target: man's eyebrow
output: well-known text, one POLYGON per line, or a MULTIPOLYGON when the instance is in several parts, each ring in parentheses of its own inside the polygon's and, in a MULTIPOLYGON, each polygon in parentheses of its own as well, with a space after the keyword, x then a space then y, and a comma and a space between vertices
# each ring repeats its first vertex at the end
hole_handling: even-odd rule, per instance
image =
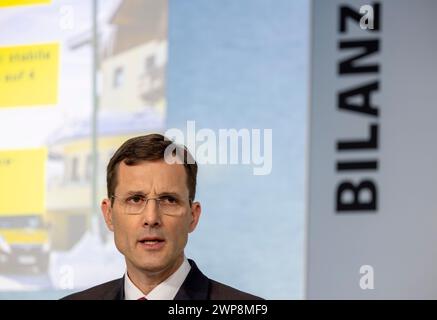
MULTIPOLYGON (((178 193, 174 191, 164 191, 156 194, 158 197, 165 196, 173 196, 179 198, 183 197, 178 193)), ((149 195, 142 191, 128 191, 127 194, 128 196, 135 195, 142 196, 147 197, 145 196, 149 195)))
POLYGON ((142 191, 129 191, 128 190, 127 195, 137 195, 146 196, 146 194, 142 191))
POLYGON ((181 195, 180 194, 176 192, 173 192, 169 191, 171 192, 163 191, 165 192, 161 192, 156 195, 159 196, 173 196, 179 198, 181 198, 181 195))

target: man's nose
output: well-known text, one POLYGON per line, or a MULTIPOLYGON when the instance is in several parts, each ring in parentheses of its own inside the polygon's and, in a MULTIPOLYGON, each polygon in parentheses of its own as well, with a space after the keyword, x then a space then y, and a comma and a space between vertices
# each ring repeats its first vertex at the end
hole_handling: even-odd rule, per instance
POLYGON ((161 223, 161 215, 159 211, 159 209, 158 202, 154 199, 148 199, 146 203, 145 207, 142 213, 143 217, 143 225, 152 226, 159 226, 161 223))

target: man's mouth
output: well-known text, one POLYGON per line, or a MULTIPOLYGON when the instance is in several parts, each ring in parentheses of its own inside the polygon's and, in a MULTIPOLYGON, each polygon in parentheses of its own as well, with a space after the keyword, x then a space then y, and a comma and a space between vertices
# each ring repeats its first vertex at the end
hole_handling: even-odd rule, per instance
POLYGON ((137 242, 139 242, 143 245, 142 246, 148 249, 157 249, 161 248, 165 241, 163 238, 153 237, 144 237, 146 238, 142 238, 137 242))
POLYGON ((141 243, 150 244, 155 244, 161 242, 163 242, 163 240, 140 240, 141 243))

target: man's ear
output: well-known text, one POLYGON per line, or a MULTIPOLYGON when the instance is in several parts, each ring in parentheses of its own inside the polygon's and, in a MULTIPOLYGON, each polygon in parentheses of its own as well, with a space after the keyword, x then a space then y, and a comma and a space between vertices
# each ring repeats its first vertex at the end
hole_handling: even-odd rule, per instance
POLYGON ((112 218, 112 207, 111 200, 109 199, 104 199, 101 204, 101 210, 103 214, 104 219, 107 226, 110 231, 114 231, 114 228, 112 218))
POLYGON ((193 232, 198 224, 201 213, 201 206, 199 202, 193 202, 191 206, 191 210, 192 220, 190 223, 189 229, 189 233, 193 232))

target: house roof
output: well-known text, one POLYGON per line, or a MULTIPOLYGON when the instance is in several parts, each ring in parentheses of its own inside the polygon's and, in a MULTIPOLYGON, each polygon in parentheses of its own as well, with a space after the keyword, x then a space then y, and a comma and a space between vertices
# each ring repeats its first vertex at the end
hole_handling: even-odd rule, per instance
POLYGON ((167 0, 122 0, 110 20, 110 24, 116 28, 113 34, 112 47, 109 55, 116 55, 137 46, 153 40, 165 40, 167 37, 167 0))
MULTIPOLYGON (((142 112, 138 113, 127 113, 113 112, 101 113, 98 118, 97 131, 98 136, 102 136, 125 135, 137 133, 143 133, 153 131, 160 132, 164 130, 165 118, 159 113, 152 109, 146 109, 142 112)), ((49 146, 68 141, 80 139, 86 137, 91 137, 91 119, 79 119, 67 123, 53 132, 48 139, 47 144, 49 146)))

